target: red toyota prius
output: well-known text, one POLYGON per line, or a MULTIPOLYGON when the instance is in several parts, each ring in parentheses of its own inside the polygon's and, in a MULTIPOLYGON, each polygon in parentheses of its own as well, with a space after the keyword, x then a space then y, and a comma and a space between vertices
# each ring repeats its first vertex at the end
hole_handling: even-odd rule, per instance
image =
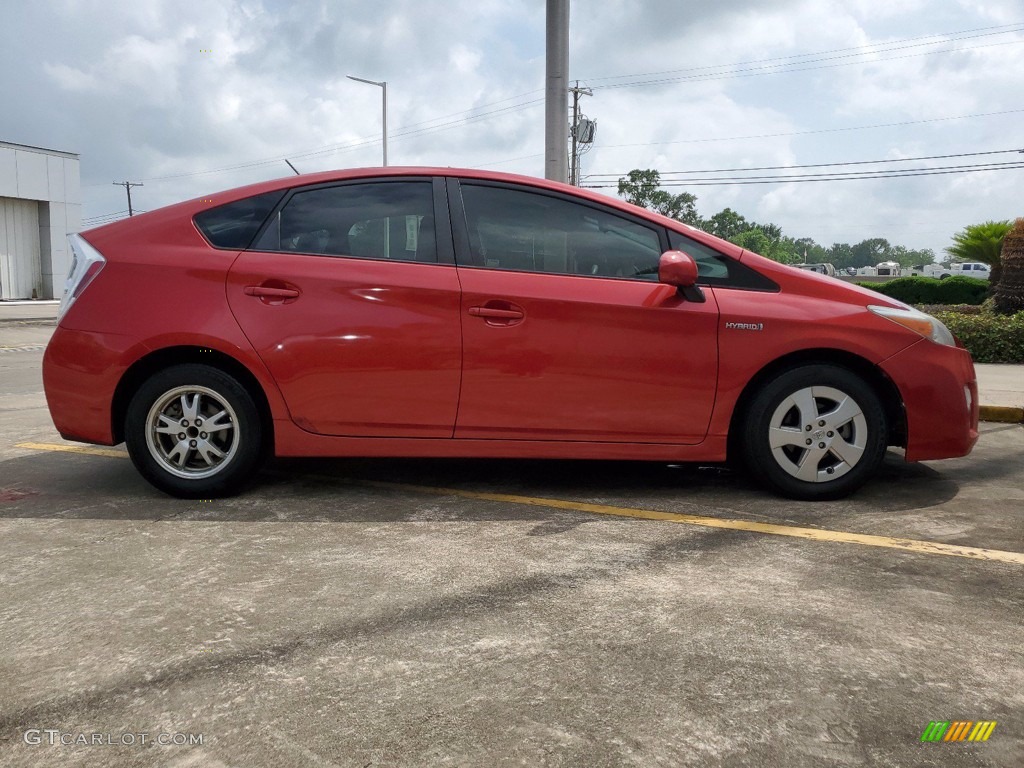
POLYGON ((65 439, 108 445, 125 442, 135 466, 154 486, 174 496, 203 498, 237 492, 266 456, 513 457, 717 462, 737 458, 774 491, 796 499, 838 498, 869 481, 889 445, 903 447, 908 462, 966 455, 977 441, 977 384, 971 357, 937 319, 878 294, 779 264, 668 218, 574 187, 513 175, 445 168, 387 168, 327 172, 266 182, 171 206, 71 236, 73 261, 57 326, 44 358, 44 382, 52 419, 65 439))

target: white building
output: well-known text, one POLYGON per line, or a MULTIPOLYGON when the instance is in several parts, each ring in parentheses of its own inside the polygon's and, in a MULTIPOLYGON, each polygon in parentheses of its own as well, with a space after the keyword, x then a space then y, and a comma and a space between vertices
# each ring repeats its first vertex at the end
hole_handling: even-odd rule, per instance
POLYGON ((67 234, 79 231, 81 219, 79 155, 71 153, 0 142, 0 299, 60 298, 69 264, 67 234))

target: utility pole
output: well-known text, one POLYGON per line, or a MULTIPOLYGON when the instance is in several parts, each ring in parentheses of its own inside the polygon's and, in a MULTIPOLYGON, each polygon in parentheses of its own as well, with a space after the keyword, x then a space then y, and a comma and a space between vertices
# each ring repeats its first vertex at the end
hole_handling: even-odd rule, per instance
POLYGON ((113 185, 124 186, 127 194, 128 208, 129 217, 133 216, 133 211, 131 197, 130 188, 136 186, 144 186, 144 183, 135 183, 127 181, 121 182, 113 182, 113 185))
POLYGON ((547 0, 546 11, 546 79, 545 116, 545 179, 567 182, 568 158, 565 131, 568 117, 567 92, 568 83, 569 51, 568 41, 570 0, 547 0))
POLYGON ((581 142, 580 127, 579 103, 581 95, 592 96, 592 90, 588 88, 581 88, 577 79, 575 86, 569 89, 573 96, 573 108, 572 121, 570 129, 571 145, 569 176, 569 183, 575 186, 580 186, 580 156, 579 147, 581 142))

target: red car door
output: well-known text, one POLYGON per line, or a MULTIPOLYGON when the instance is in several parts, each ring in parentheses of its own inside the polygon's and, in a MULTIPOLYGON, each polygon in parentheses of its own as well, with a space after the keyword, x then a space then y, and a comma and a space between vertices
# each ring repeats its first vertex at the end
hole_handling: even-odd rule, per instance
POLYGON ((454 264, 443 183, 425 179, 387 179, 295 190, 283 203, 250 250, 240 254, 228 274, 227 291, 230 306, 241 327, 277 381, 295 423, 310 432, 344 436, 452 437, 460 384, 461 344, 459 284, 454 264), (434 227, 436 197, 443 226, 434 227))
POLYGON ((704 303, 685 300, 674 288, 656 282, 658 257, 667 247, 666 235, 655 225, 564 196, 502 184, 450 181, 462 297, 462 320, 464 332, 463 380, 455 437, 617 442, 699 443, 706 435, 716 392, 718 310, 712 290, 704 290, 704 303))

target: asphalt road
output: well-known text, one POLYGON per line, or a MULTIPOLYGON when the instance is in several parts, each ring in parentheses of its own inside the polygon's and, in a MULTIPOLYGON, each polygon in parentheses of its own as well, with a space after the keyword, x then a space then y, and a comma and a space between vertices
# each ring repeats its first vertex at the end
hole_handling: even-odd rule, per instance
MULTIPOLYGON (((619 463, 470 461, 292 461, 272 463, 245 496, 217 502, 186 502, 162 496, 143 482, 119 449, 79 453, 63 451, 44 407, 37 350, 0 351, 0 764, 7 766, 627 766, 1022 766, 1024 756, 1024 426, 987 424, 977 450, 964 459, 911 466, 892 453, 874 482, 850 501, 818 504, 783 502, 724 469, 619 463), (932 721, 996 721, 988 741, 922 743, 921 735, 932 721)), ((39 328, 0 326, 0 344, 31 346, 39 328)))

